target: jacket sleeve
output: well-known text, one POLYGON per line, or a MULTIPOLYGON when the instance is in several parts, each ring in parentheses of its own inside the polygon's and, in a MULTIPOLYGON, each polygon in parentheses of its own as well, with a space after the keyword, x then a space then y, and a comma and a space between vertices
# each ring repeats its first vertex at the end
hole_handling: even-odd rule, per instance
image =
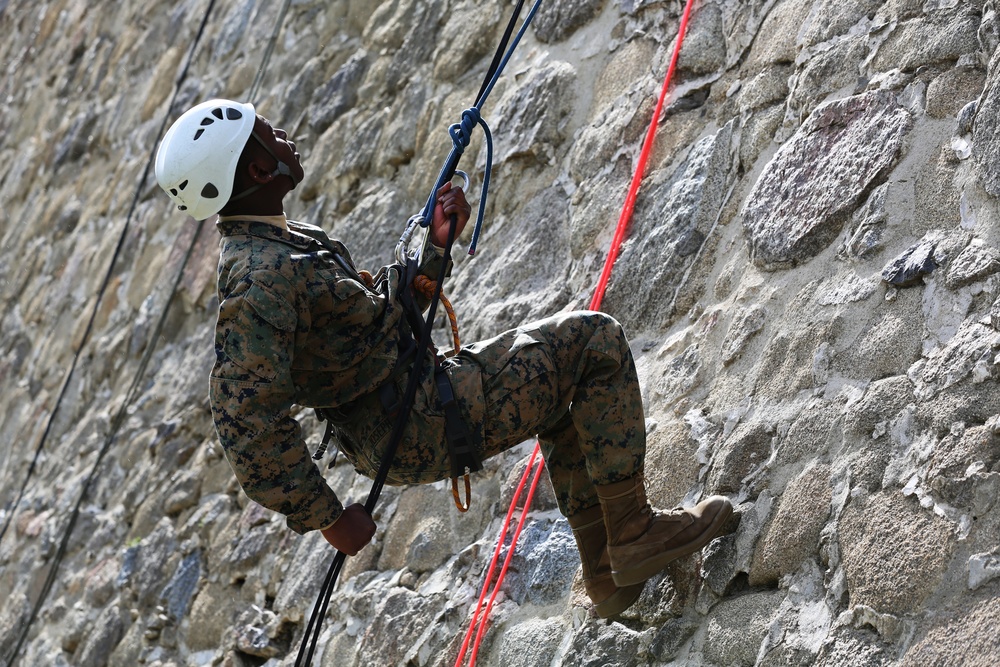
POLYGON ((221 308, 216 345, 217 359, 210 383, 210 399, 217 432, 235 474, 247 496, 265 507, 285 515, 288 527, 295 532, 301 533, 330 526, 341 514, 344 508, 313 462, 301 434, 301 427, 291 414, 294 392, 291 376, 291 366, 297 320, 293 288, 283 276, 270 272, 251 275, 241 286, 237 295, 228 297, 221 308))

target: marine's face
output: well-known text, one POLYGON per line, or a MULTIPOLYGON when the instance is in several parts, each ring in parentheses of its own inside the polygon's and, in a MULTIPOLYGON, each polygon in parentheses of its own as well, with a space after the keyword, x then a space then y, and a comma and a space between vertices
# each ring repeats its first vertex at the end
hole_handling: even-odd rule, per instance
POLYGON ((292 173, 293 185, 302 181, 304 177, 304 170, 301 164, 301 156, 296 150, 295 143, 289 140, 285 131, 279 128, 274 128, 266 118, 258 114, 253 131, 266 148, 279 160, 287 164, 292 173))

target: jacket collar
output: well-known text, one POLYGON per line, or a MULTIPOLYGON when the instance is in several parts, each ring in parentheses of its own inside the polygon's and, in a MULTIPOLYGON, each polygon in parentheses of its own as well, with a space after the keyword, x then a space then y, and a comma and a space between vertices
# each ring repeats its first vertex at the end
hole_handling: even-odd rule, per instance
POLYGON ((317 242, 315 238, 293 229, 294 223, 289 222, 289 229, 283 229, 270 223, 254 220, 244 220, 235 215, 234 217, 219 220, 216 224, 218 230, 223 237, 246 235, 284 243, 303 250, 307 250, 317 242))

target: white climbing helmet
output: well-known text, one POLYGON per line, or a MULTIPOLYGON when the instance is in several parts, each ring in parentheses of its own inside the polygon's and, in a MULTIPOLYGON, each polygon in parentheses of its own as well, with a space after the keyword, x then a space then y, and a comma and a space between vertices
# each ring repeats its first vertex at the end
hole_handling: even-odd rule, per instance
POLYGON ((252 104, 220 99, 213 99, 193 107, 176 120, 166 133, 158 148, 155 163, 155 175, 158 183, 179 208, 197 220, 204 220, 222 209, 231 197, 238 160, 252 132, 257 117, 252 104))

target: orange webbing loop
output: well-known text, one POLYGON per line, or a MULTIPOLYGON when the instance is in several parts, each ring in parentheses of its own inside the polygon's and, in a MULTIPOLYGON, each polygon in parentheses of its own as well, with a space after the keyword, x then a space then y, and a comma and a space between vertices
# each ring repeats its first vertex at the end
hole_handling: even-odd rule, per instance
POLYGON ((464 476, 465 494, 466 498, 463 506, 458 487, 458 478, 452 478, 452 492, 456 508, 463 513, 468 511, 471 505, 471 489, 470 476, 467 472, 464 476))
MULTIPOLYGON (((445 353, 446 357, 454 356, 460 348, 460 341, 457 318, 451 303, 446 297, 442 291, 439 296, 449 318, 453 335, 454 349, 445 353)), ((421 293, 428 298, 432 298, 433 294, 437 287, 437 282, 423 275, 417 275, 413 282, 414 287, 421 293)))

